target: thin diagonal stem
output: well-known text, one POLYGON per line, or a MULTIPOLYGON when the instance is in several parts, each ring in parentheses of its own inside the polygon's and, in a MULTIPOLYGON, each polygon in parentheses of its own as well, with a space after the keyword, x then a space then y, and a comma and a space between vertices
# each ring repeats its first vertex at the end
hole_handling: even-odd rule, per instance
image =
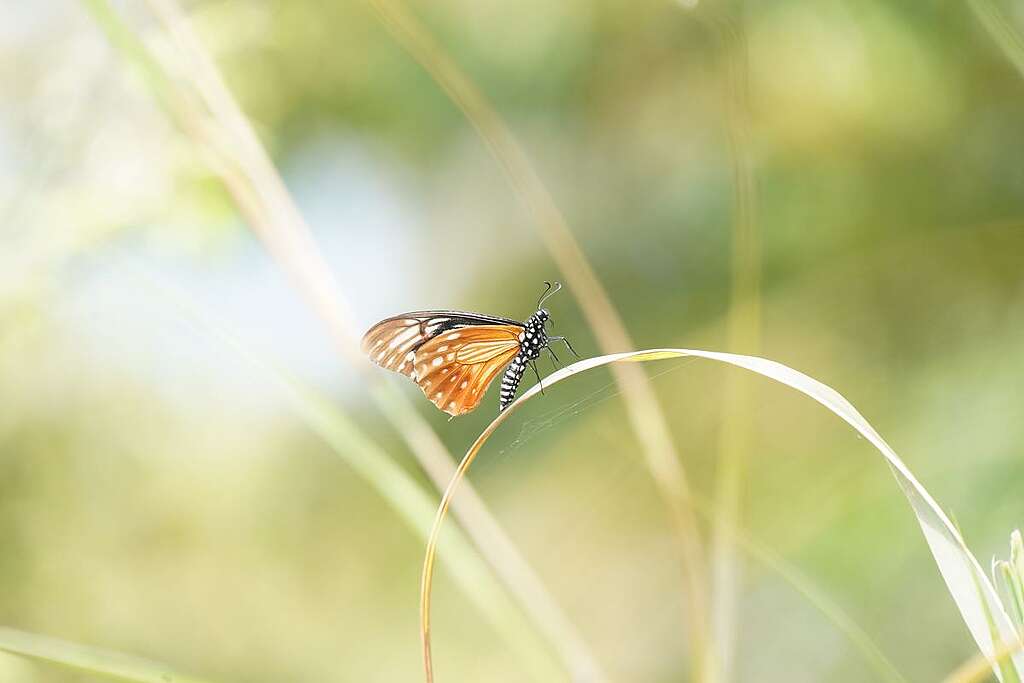
POLYGON ((975 16, 1021 76, 1024 77, 1024 38, 1021 34, 1006 17, 993 0, 968 0, 968 4, 975 16))
MULTIPOLYGON (((187 135, 196 142, 224 183, 243 216, 325 324, 339 353, 357 368, 368 367, 358 348, 358 335, 349 308, 306 223, 265 150, 179 5, 172 0, 150 0, 151 7, 172 37, 182 63, 175 73, 184 75, 186 82, 175 82, 160 71, 160 65, 138 44, 132 55, 142 55, 143 65, 161 81, 161 99, 187 135)), ((578 632, 475 492, 461 498, 453 512, 490 565, 562 657, 567 668, 576 678, 601 681, 607 679, 578 632)), ((403 439, 436 486, 441 489, 454 471, 451 455, 425 420, 382 378, 364 375, 373 400, 403 439)), ((102 4, 101 0, 87 0, 94 8, 102 4)))
MULTIPOLYGON (((742 6, 740 2, 734 18, 706 15, 703 6, 696 10, 716 40, 723 74, 724 89, 723 108, 726 114, 730 162, 732 167, 734 207, 731 264, 731 299, 728 317, 727 348, 730 352, 756 354, 760 345, 760 242, 756 220, 756 188, 750 136, 748 69, 749 61, 742 23, 742 6)), ((719 680, 730 681, 735 655, 737 598, 741 569, 735 546, 735 536, 729 531, 740 524, 742 494, 751 439, 750 380, 745 374, 733 371, 725 377, 719 438, 711 545, 712 600, 710 614, 719 680)))
MULTIPOLYGON (((443 49, 398 0, 368 0, 400 44, 422 65, 466 116, 506 175, 516 194, 528 211, 543 241, 566 279, 603 351, 609 353, 632 348, 633 344, 621 319, 554 201, 511 131, 487 99, 443 49)), ((631 425, 642 446, 648 465, 662 497, 669 508, 682 550, 682 569, 688 607, 687 618, 693 650, 693 669, 695 681, 704 679, 708 646, 705 570, 699 530, 691 506, 688 480, 680 457, 673 444, 665 417, 640 367, 618 365, 610 368, 623 393, 631 425)))

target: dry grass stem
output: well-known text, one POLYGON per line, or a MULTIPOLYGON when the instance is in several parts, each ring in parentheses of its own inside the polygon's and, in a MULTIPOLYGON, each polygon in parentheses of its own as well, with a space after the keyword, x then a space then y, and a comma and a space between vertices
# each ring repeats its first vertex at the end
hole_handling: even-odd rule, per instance
POLYGON ((979 653, 965 662, 944 679, 942 683, 980 683, 991 679, 993 675, 993 664, 1000 662, 1007 662, 1011 656, 1024 649, 1024 641, 1017 641, 1003 645, 994 655, 991 659, 983 653, 979 653))
MULTIPOLYGON (((603 352, 609 353, 626 350, 634 347, 621 319, 570 230, 563 216, 510 129, 480 91, 412 15, 396 0, 369 0, 386 26, 396 38, 428 72, 466 116, 507 176, 518 197, 527 209, 542 239, 576 298, 603 352)), ((633 431, 641 444, 650 470, 660 493, 668 506, 680 540, 688 625, 694 654, 694 678, 703 681, 707 673, 705 657, 709 650, 708 638, 705 564, 699 530, 691 505, 689 485, 682 461, 673 444, 664 414, 641 368, 626 365, 613 367, 612 372, 620 387, 633 431)))
MULTIPOLYGON (((742 4, 735 19, 705 14, 708 10, 701 6, 696 11, 716 39, 725 87, 723 107, 726 116, 733 181, 734 210, 732 236, 730 307, 728 317, 726 349, 735 353, 758 354, 760 345, 760 241, 756 220, 756 188, 751 144, 747 47, 742 25, 742 4)), ((750 378, 743 373, 731 372, 725 377, 719 435, 711 545, 711 620, 717 680, 731 680, 736 636, 737 601, 740 567, 731 530, 739 524, 742 514, 740 507, 751 440, 750 378)))
MULTIPOLYGON (((194 89, 198 97, 192 97, 190 90, 172 86, 169 93, 170 110, 186 134, 192 138, 226 186, 242 214, 305 299, 326 324, 335 345, 342 356, 356 368, 369 367, 358 348, 360 330, 353 324, 351 312, 305 221, 261 142, 224 82, 222 76, 179 5, 172 0, 149 0, 150 5, 173 40, 182 64, 168 71, 188 77, 182 85, 194 89)), ((484 557, 563 658, 566 668, 576 676, 604 680, 600 667, 581 636, 474 491, 467 494, 453 511, 484 557)), ((381 375, 364 373, 371 397, 402 438, 439 490, 454 472, 451 456, 431 427, 381 375)))

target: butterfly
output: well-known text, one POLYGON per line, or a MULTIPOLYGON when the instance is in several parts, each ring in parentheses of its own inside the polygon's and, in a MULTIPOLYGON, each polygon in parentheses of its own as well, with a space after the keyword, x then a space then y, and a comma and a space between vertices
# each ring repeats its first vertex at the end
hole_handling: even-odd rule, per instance
POLYGON ((535 362, 544 348, 558 361, 550 346, 551 341, 561 341, 573 354, 578 356, 567 339, 548 335, 545 329, 551 314, 541 304, 560 289, 562 284, 545 282, 547 287, 538 302, 536 312, 523 322, 507 318, 467 312, 440 310, 409 312, 382 320, 368 330, 362 340, 362 349, 376 365, 409 376, 437 407, 453 417, 470 412, 478 406, 488 387, 502 369, 506 368, 500 384, 499 412, 505 409, 513 400, 527 365, 531 365, 540 382, 535 362))

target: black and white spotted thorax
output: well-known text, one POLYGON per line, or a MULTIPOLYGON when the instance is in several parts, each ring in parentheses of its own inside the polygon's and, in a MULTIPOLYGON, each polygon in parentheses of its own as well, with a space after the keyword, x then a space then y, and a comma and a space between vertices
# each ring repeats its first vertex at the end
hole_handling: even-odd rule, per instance
POLYGON ((502 378, 500 389, 500 405, 499 410, 503 410, 513 401, 520 382, 529 362, 538 358, 542 350, 547 347, 549 342, 545 327, 550 316, 546 309, 539 309, 525 322, 523 331, 519 335, 520 347, 519 351, 507 368, 502 378))

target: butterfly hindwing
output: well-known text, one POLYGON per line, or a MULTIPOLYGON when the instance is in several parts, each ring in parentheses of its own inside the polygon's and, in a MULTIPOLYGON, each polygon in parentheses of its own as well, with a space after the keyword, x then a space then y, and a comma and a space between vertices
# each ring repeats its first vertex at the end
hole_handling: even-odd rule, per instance
POLYGON ((518 324, 478 325, 455 328, 438 334, 413 352, 415 363, 412 376, 426 396, 440 409, 453 416, 469 412, 477 406, 492 381, 519 351, 522 326, 518 324))

